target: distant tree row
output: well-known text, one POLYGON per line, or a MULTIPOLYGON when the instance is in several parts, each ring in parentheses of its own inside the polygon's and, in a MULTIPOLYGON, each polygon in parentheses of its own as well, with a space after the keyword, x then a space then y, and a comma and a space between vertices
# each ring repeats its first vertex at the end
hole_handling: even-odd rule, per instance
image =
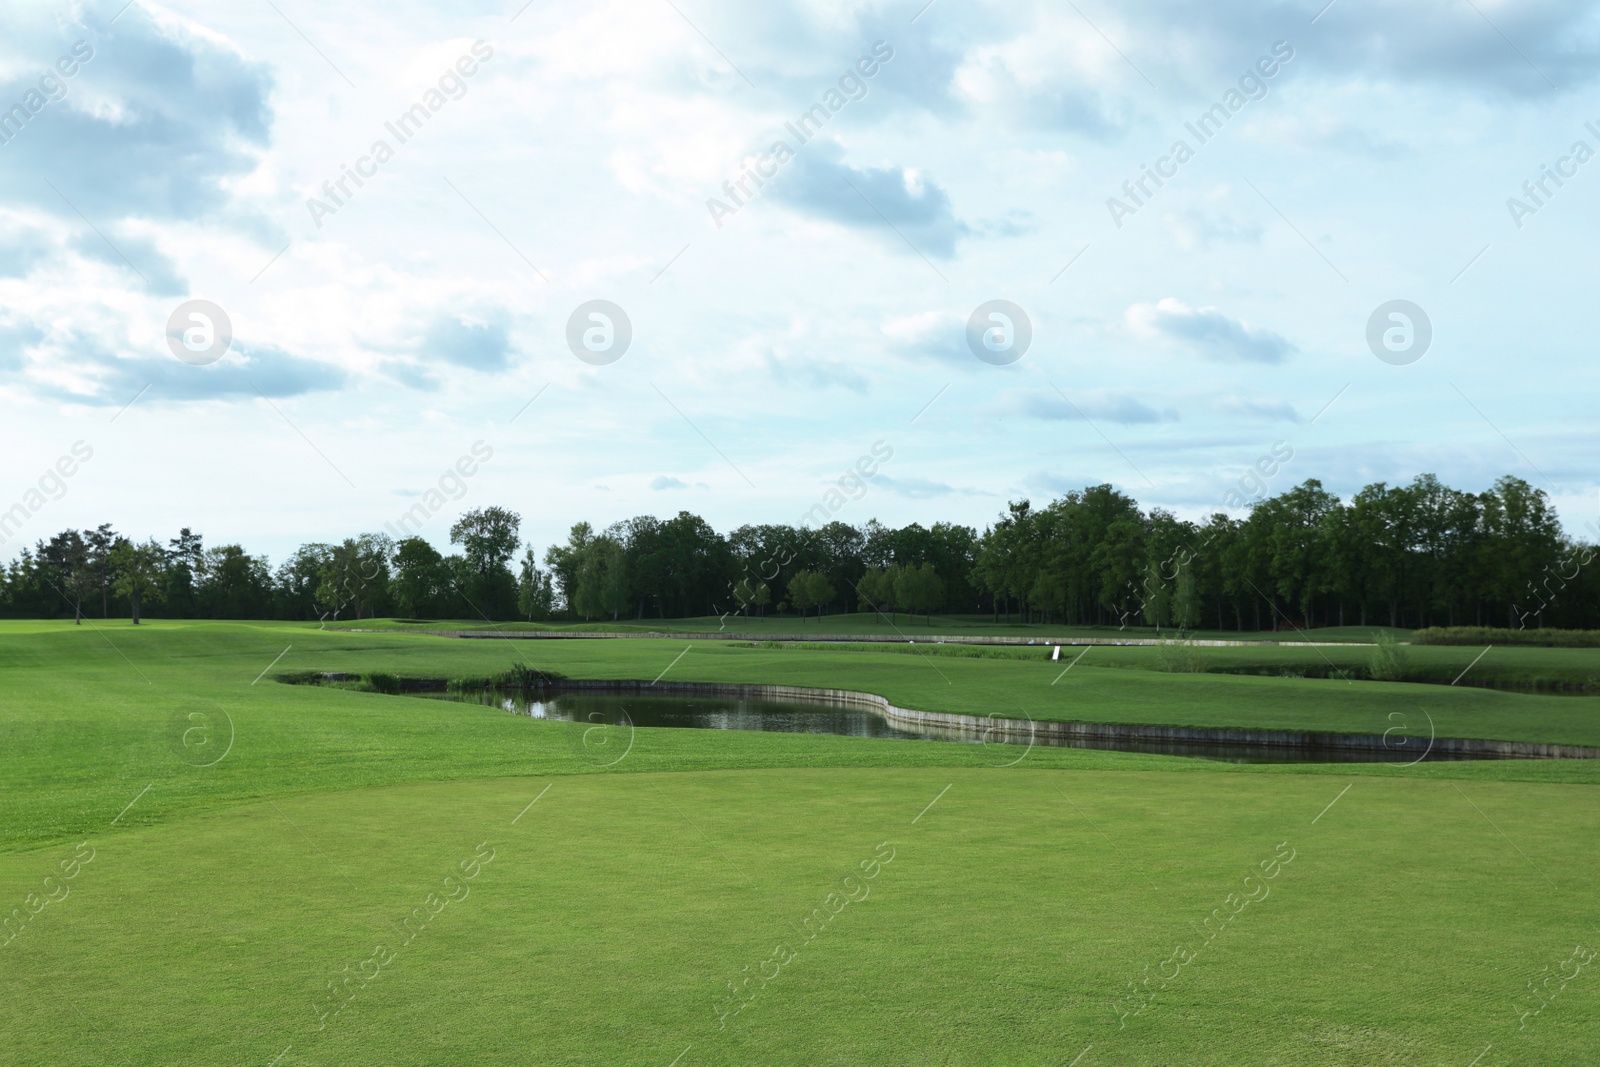
POLYGON ((1242 520, 1218 512, 1197 525, 1157 508, 1143 514, 1133 499, 1105 485, 1070 493, 1041 510, 1016 502, 985 535, 975 572, 977 582, 1005 604, 1070 623, 1140 622, 1157 627, 1240 629, 1379 623, 1395 626, 1475 625, 1592 627, 1600 622, 1600 578, 1589 566, 1595 548, 1566 537, 1545 493, 1514 477, 1501 477, 1490 490, 1478 494, 1448 488, 1430 474, 1403 486, 1369 485, 1344 503, 1314 479, 1257 503, 1242 520))
POLYGON ((643 515, 597 531, 586 521, 573 526, 566 542, 539 552, 520 540, 520 515, 497 506, 467 512, 450 529, 450 556, 424 540, 376 534, 302 546, 275 569, 237 544, 209 548, 187 527, 169 541, 132 541, 105 525, 86 531, 67 530, 20 553, 0 575, 0 613, 22 616, 344 619, 391 615, 413 618, 605 620, 853 611, 932 616, 935 611, 1078 624, 1257 630, 1344 624, 1600 627, 1600 580, 1590 566, 1595 547, 1566 537, 1545 493, 1509 476, 1482 493, 1460 492, 1425 474, 1404 486, 1370 485, 1344 502, 1313 480, 1258 502, 1240 519, 1219 512, 1197 524, 1151 508, 1105 484, 1071 492, 1041 508, 1015 501, 984 533, 951 522, 890 528, 874 520, 858 527, 835 521, 815 529, 747 524, 724 536, 687 511, 665 520, 643 515))
MULTIPOLYGON (((451 529, 451 539, 463 552, 445 557, 425 540, 413 537, 396 542, 385 534, 366 534, 334 544, 315 543, 303 545, 273 571, 266 556, 253 556, 238 544, 206 548, 201 535, 185 528, 164 544, 152 538, 139 544, 115 532, 108 523, 90 531, 67 530, 20 553, 0 575, 0 613, 26 617, 131 617, 136 624, 144 616, 179 618, 333 620, 396 614, 409 617, 516 618, 522 591, 507 565, 519 546, 519 516, 502 508, 488 508, 464 514, 451 529)), ((548 615, 553 608, 548 596, 532 601, 529 610, 548 615)))
POLYGON ((872 520, 859 528, 837 521, 812 530, 784 525, 742 526, 724 538, 698 517, 685 512, 665 521, 647 515, 614 524, 598 535, 587 522, 572 526, 567 543, 550 547, 544 555, 558 603, 579 619, 608 619, 786 612, 873 610, 893 611, 980 610, 981 591, 971 584, 979 545, 978 533, 969 527, 937 522, 930 530, 917 523, 895 530, 872 520), (917 569, 940 581, 938 595, 930 597, 924 586, 900 580, 901 571, 917 569), (882 577, 892 571, 888 586, 882 577))

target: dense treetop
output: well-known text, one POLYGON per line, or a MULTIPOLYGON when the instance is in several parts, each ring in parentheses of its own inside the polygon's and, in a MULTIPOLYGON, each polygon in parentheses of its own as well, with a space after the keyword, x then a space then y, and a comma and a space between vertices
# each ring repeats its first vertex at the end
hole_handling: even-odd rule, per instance
POLYGON ((1197 524, 1139 504, 1110 485, 1089 486, 1039 507, 1016 501, 985 531, 946 522, 890 528, 881 524, 744 525, 724 535, 688 511, 666 519, 640 515, 599 530, 582 521, 541 556, 519 538, 520 515, 498 506, 465 512, 450 529, 454 554, 444 555, 422 538, 365 534, 334 544, 305 544, 275 568, 237 544, 205 548, 201 535, 185 528, 168 541, 134 542, 105 525, 86 531, 67 530, 20 553, 0 575, 0 613, 12 615, 320 619, 384 616, 466 619, 623 619, 842 611, 985 613, 1064 623, 1256 630, 1350 623, 1594 627, 1600 624, 1600 582, 1588 565, 1596 549, 1564 534, 1545 493, 1509 475, 1481 493, 1455 490, 1424 474, 1407 485, 1374 484, 1343 501, 1312 480, 1254 504, 1244 518, 1217 513, 1197 524))

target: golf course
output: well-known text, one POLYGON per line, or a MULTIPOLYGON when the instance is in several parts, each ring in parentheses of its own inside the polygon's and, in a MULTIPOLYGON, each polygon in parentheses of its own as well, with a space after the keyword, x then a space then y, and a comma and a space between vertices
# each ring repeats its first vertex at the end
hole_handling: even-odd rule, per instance
POLYGON ((622 638, 468 640, 417 633, 383 619, 342 627, 273 622, 0 621, 0 806, 5 1062, 20 1064, 847 1064, 1480 1064, 1587 1062, 1600 1005, 1599 909, 1600 762, 1579 759, 1411 760, 1435 736, 1600 746, 1600 708, 1586 683, 1600 673, 1600 650, 1401 645, 1407 681, 1372 681, 1364 668, 1376 647, 1352 633, 1333 645, 1073 645, 1063 630, 1030 647, 927 643, 909 628, 892 643, 622 638), (874 693, 905 709, 1017 719, 1392 735, 1407 757, 1386 762, 1244 762, 977 740, 961 743, 733 729, 665 729, 546 720, 473 703, 371 689, 474 684, 509 674, 567 680, 770 684, 874 693))
POLYGON ((589 0, 541 3, 74 0, 0 5, 0 1003, 0 1067, 1600 1067, 1600 495, 1591 281, 1600 204, 1600 2, 1432 3, 589 0))

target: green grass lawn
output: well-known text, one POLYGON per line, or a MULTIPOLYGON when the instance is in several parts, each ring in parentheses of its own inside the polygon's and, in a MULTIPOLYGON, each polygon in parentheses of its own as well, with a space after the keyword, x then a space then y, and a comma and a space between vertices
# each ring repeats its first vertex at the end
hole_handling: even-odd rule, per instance
MULTIPOLYGON (((1034 639, 1046 646, 1052 641, 1084 640, 1125 641, 1158 639, 1157 631, 1147 628, 1054 627, 994 624, 977 617, 935 617, 932 629, 903 617, 892 627, 886 617, 857 613, 807 620, 803 625, 795 618, 742 620, 751 624, 718 629, 716 618, 566 625, 458 620, 418 622, 388 619, 367 619, 328 625, 327 630, 423 633, 431 630, 518 633, 611 633, 629 635, 671 631, 711 636, 719 633, 804 639, 812 635, 888 636, 919 644, 941 637, 1009 636, 1034 639)), ((1099 666, 1128 666, 1146 670, 1173 669, 1185 658, 1199 671, 1316 677, 1365 676, 1372 649, 1366 645, 1382 632, 1404 642, 1412 631, 1372 627, 1334 627, 1299 633, 1200 631, 1189 636, 1195 639, 1286 643, 1245 647, 1196 646, 1179 651, 1139 646, 1096 646, 1092 661, 1099 666), (1307 638, 1319 647, 1304 647, 1307 638)), ((1407 680, 1447 684, 1459 678, 1462 685, 1600 691, 1600 648, 1493 647, 1480 659, 1485 646, 1410 645, 1402 650, 1407 680)), ((1037 658, 1038 653, 1026 647, 949 645, 945 654, 979 654, 991 657, 1037 658)))
MULTIPOLYGON (((1405 680, 1438 684, 1536 689, 1554 691, 1581 690, 1600 691, 1600 649, 1520 646, 1411 646, 1400 649, 1405 680)), ((1165 647, 1135 646, 1094 646, 1083 661, 1083 666, 1126 667, 1145 671, 1231 673, 1310 678, 1367 678, 1373 649, 1361 646, 1301 647, 1278 646, 1218 647, 1177 645, 1165 647)), ((1051 648, 1030 647, 908 644, 904 645, 854 645, 861 650, 892 650, 910 655, 1000 658, 1037 662, 1051 648)), ((1063 645, 1062 655, 1074 661, 1084 648, 1063 645)))
MULTIPOLYGON (((800 735, 639 729, 621 762, 597 768, 578 724, 539 722, 472 705, 274 683, 272 673, 323 669, 453 678, 503 670, 517 653, 574 677, 654 678, 685 648, 669 641, 506 643, 325 631, 295 625, 156 622, 146 626, 0 622, 0 898, 10 910, 55 895, 0 952, 3 1063, 190 1064, 504 1063, 771 1064, 1208 1063, 1471 1064, 1580 1062, 1596 1048, 1600 976, 1592 966, 1536 1001, 1527 986, 1566 966, 1576 944, 1600 945, 1592 886, 1600 872, 1600 769, 1588 761, 1249 766, 1077 750, 1006 747, 800 735), (96 851, 69 882, 61 873, 82 840, 96 851), (1293 849, 1295 858, 1264 883, 1261 865, 1293 849), (347 1002, 327 990, 349 975, 347 1002)), ((892 650, 695 646, 670 668, 668 679, 788 682, 874 690, 908 706, 1098 720, 1384 729, 1390 712, 1429 707, 1441 734, 1596 740, 1593 700, 1438 686, 1148 671, 1136 665, 1061 668, 1039 659, 932 657, 892 650)))
MULTIPOLYGON (((966 636, 1016 636, 1034 638, 1091 638, 1117 640, 1150 639, 1169 636, 1174 632, 1140 625, 1114 626, 1073 626, 1000 620, 981 615, 893 615, 856 612, 804 617, 796 615, 738 616, 711 616, 675 619, 625 618, 616 621, 574 622, 547 622, 487 621, 483 619, 429 620, 368 619, 328 622, 328 629, 461 630, 500 630, 506 632, 568 632, 635 633, 668 632, 802 635, 806 633, 919 637, 929 633, 966 636)), ((1198 630, 1185 635, 1207 640, 1349 642, 1369 642, 1381 631, 1401 640, 1407 640, 1413 631, 1375 626, 1322 627, 1302 632, 1286 625, 1279 631, 1198 630)))

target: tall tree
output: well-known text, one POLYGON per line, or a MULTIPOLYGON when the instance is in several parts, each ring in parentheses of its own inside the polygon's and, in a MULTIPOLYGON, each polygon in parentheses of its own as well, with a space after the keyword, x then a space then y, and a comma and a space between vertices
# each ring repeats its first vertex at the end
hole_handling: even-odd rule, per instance
POLYGON ((1531 613, 1542 626, 1543 599, 1534 599, 1539 576, 1560 558, 1560 526, 1545 493, 1519 478, 1503 475, 1482 498, 1484 525, 1492 556, 1485 569, 1491 596, 1505 606, 1509 627, 1521 628, 1531 613), (1518 600, 1525 606, 1519 610, 1518 600))
POLYGON ((82 607, 85 596, 93 587, 94 575, 90 567, 88 547, 78 531, 69 529, 57 535, 47 544, 41 544, 39 553, 43 568, 45 581, 73 608, 75 625, 81 625, 83 614, 82 607))
POLYGON ((162 574, 166 553, 157 541, 150 539, 140 545, 125 539, 119 539, 110 554, 110 566, 116 593, 129 599, 133 625, 141 625, 141 606, 146 599, 159 599, 162 592, 162 574))
POLYGON ((628 603, 628 592, 625 551, 617 536, 608 531, 588 543, 582 551, 577 571, 574 609, 584 620, 610 614, 614 622, 628 603))
POLYGON ((197 593, 202 580, 205 555, 202 535, 192 532, 190 528, 184 526, 177 537, 168 541, 168 566, 164 598, 167 614, 190 618, 198 612, 197 593))
POLYGON ((462 545, 469 578, 465 594, 485 617, 492 620, 497 614, 503 617, 515 608, 515 580, 507 566, 520 544, 520 515, 507 509, 492 506, 464 513, 450 529, 451 543, 462 545))
POLYGON ((802 570, 793 574, 788 582, 787 591, 790 605, 801 612, 802 622, 808 613, 809 608, 815 605, 813 581, 818 576, 812 571, 802 570))
POLYGON ((84 530, 84 539, 87 551, 87 565, 90 571, 93 585, 98 588, 102 601, 102 618, 109 618, 109 601, 113 582, 112 551, 121 539, 115 532, 111 524, 105 523, 92 530, 84 530))
POLYGON ((365 534, 357 538, 349 538, 328 549, 320 570, 317 600, 325 614, 337 619, 346 612, 357 619, 375 614, 378 606, 385 603, 390 582, 389 562, 395 546, 388 534, 365 534))
POLYGON ((1171 606, 1173 625, 1181 631, 1192 630, 1197 626, 1200 620, 1201 607, 1194 562, 1180 564, 1171 606))
POLYGON ((818 609, 819 622, 825 609, 832 603, 836 595, 836 588, 825 573, 818 571, 813 573, 810 582, 810 597, 818 609))
POLYGON ((891 625, 895 624, 898 609, 903 606, 897 595, 899 577, 903 568, 899 565, 891 563, 888 567, 875 567, 865 571, 858 587, 860 609, 889 614, 891 625))
POLYGON ((201 567, 202 581, 195 594, 198 611, 203 617, 219 619, 263 618, 269 610, 272 590, 267 558, 249 555, 241 545, 222 545, 206 551, 201 567))
POLYGON ((923 612, 930 627, 932 612, 942 601, 944 594, 944 583, 931 563, 924 563, 916 567, 908 566, 900 567, 895 578, 896 600, 910 612, 923 612))
POLYGON ((391 557, 393 576, 391 580, 392 595, 398 608, 406 617, 417 618, 448 616, 446 606, 450 598, 451 576, 442 556, 430 543, 419 537, 408 537, 397 543, 391 557))
POLYGON ((527 621, 548 617, 553 609, 554 593, 551 575, 539 568, 536 555, 532 546, 528 546, 522 559, 518 579, 518 610, 527 621))

